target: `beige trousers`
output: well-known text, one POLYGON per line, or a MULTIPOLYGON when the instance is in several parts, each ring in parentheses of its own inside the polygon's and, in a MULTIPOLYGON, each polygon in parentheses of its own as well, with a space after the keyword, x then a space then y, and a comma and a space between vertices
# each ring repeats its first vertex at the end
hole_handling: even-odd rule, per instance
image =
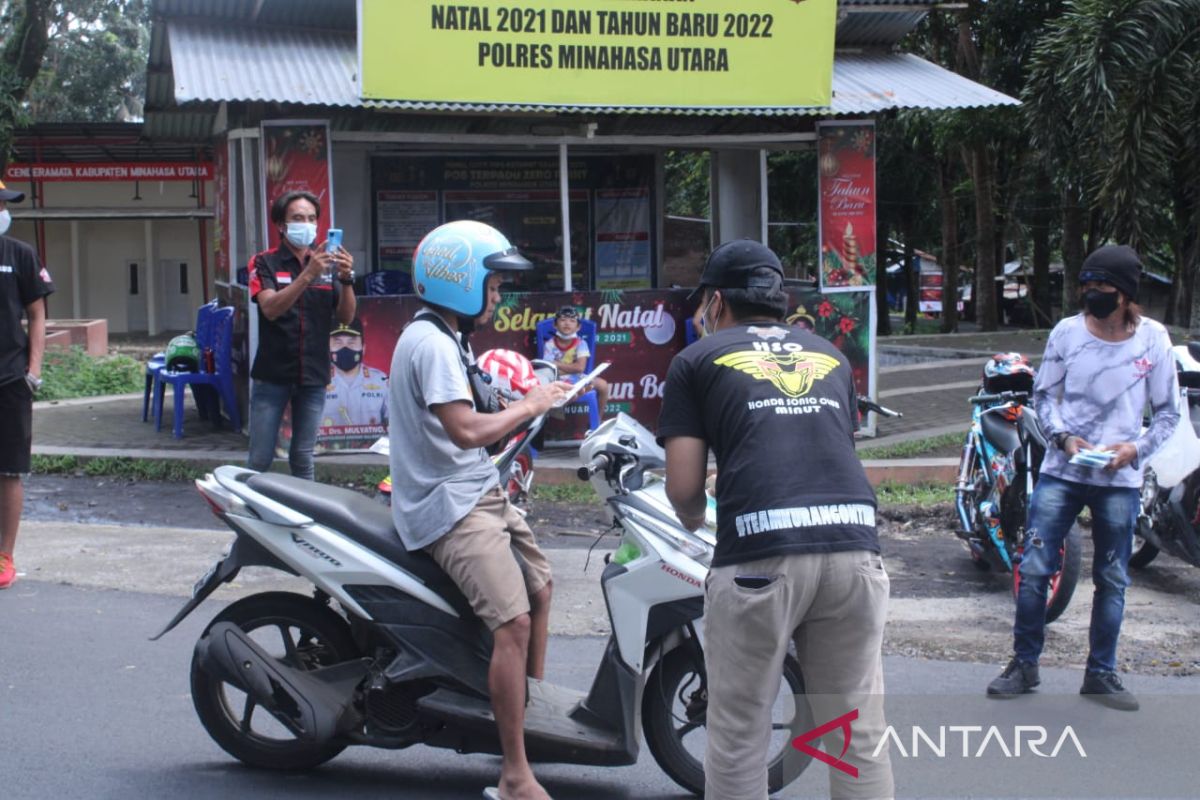
POLYGON ((706 800, 764 800, 768 794, 766 763, 771 732, 771 709, 777 697, 788 643, 794 640, 815 728, 856 709, 859 717, 850 722, 852 737, 845 755, 843 730, 833 730, 821 739, 825 751, 858 769, 858 778, 816 760, 807 768, 829 770, 831 798, 891 798, 895 792, 887 747, 872 755, 885 730, 881 649, 890 583, 879 555, 860 550, 823 554, 779 556, 712 569, 706 582, 704 650, 708 684, 706 769, 706 800), (739 576, 770 580, 763 588, 748 588, 735 582, 739 576))

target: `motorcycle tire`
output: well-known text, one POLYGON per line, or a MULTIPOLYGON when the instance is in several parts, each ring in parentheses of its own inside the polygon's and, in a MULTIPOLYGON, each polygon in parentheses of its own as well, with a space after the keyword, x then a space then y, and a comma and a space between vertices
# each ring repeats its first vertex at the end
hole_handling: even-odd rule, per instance
MULTIPOLYGON (((204 728, 223 750, 249 766, 280 771, 301 771, 314 768, 338 755, 347 745, 336 743, 317 744, 300 741, 241 692, 207 673, 194 655, 191 667, 191 689, 194 706, 204 728), (229 690, 238 696, 236 700, 230 697, 229 690)), ((270 592, 247 597, 229 606, 210 622, 209 628, 220 622, 231 622, 249 634, 275 627, 274 647, 256 637, 255 642, 274 653, 282 646, 284 653, 280 661, 294 668, 315 669, 357 658, 359 654, 346 621, 327 606, 312 598, 285 592, 270 592)))
MULTIPOLYGON (((1079 580, 1082 562, 1082 533, 1077 523, 1071 527, 1064 541, 1061 553, 1062 567, 1059 572, 1052 576, 1047 594, 1046 623, 1054 622, 1064 613, 1069 604, 1079 580)), ((1015 601, 1019 593, 1020 581, 1019 567, 1012 570, 1012 593, 1015 601)))
POLYGON ((1151 543, 1143 537, 1135 534, 1129 563, 1130 568, 1141 569, 1149 565, 1156 557, 1160 552, 1159 548, 1151 543))
MULTIPOLYGON (((685 708, 700 688, 700 672, 693 650, 681 646, 667 654, 653 670, 647 680, 643 704, 643 729, 648 747, 657 763, 676 784, 698 796, 703 796, 705 790, 703 743, 704 710, 698 710, 693 718, 685 708), (690 734, 695 734, 695 740, 683 741, 690 734)), ((793 707, 793 713, 804 715, 798 723, 773 721, 773 727, 782 730, 783 736, 774 736, 768 762, 769 791, 774 794, 796 779, 813 760, 791 747, 791 732, 807 730, 812 727, 811 712, 805 702, 801 707, 793 707)), ((790 653, 785 659, 781 692, 789 696, 804 694, 804 686, 799 664, 790 653)), ((698 703, 706 706, 706 697, 698 703)))

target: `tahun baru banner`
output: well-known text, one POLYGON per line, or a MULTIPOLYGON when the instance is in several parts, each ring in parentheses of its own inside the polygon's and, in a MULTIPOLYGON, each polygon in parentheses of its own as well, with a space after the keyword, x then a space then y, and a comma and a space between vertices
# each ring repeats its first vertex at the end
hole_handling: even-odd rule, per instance
POLYGON ((826 292, 868 289, 874 285, 877 254, 875 158, 875 129, 873 122, 822 122, 817 124, 818 132, 820 267, 820 287, 826 292))
POLYGON ((456 3, 428 2, 424 0, 359 0, 359 54, 362 99, 425 102, 623 107, 730 108, 825 107, 830 104, 837 0, 693 0, 687 3, 640 2, 633 0, 479 0, 456 3))

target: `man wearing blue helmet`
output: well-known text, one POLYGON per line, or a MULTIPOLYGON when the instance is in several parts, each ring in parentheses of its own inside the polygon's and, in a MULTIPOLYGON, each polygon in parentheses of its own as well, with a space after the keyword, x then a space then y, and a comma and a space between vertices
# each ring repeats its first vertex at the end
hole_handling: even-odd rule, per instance
POLYGON ((547 642, 551 581, 549 564, 522 516, 508 503, 496 468, 484 449, 550 409, 570 388, 561 382, 535 387, 520 400, 493 414, 477 410, 467 368, 474 360, 465 336, 477 325, 488 323, 500 298, 501 273, 528 270, 532 265, 496 230, 480 222, 458 221, 439 226, 422 240, 414 254, 413 283, 424 306, 398 339, 391 364, 388 403, 393 520, 407 550, 426 550, 457 585, 493 633, 494 645, 487 680, 504 756, 498 795, 506 800, 543 800, 549 796, 535 778, 526 758, 523 729, 527 677, 542 679, 547 642))

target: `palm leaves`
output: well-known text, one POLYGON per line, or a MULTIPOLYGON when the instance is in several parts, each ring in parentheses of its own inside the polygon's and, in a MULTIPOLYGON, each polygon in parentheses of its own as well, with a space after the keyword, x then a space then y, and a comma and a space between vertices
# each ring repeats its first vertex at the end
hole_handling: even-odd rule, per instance
MULTIPOLYGON (((1196 127, 1200 122, 1200 85, 1195 78, 1200 59, 1200 0, 1076 0, 1051 24, 1034 52, 1030 78, 1024 93, 1035 143, 1051 156, 1069 182, 1077 182, 1093 207, 1100 209, 1108 234, 1136 246, 1148 244, 1152 230, 1175 212, 1162 198, 1170 196, 1172 183, 1187 176, 1196 181, 1196 127)), ((1171 228, 1187 222, 1171 219, 1171 228)))

